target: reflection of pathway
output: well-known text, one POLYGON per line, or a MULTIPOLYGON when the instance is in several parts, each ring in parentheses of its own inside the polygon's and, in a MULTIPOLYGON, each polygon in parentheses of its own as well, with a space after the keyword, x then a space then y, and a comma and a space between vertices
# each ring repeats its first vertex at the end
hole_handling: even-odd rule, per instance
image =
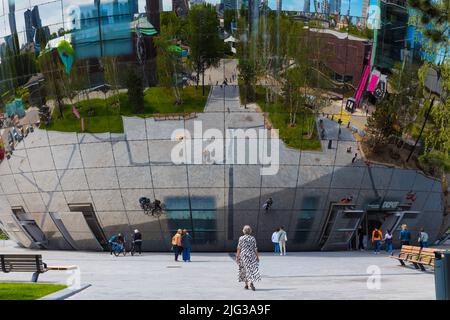
MULTIPOLYGON (((343 116, 344 125, 346 125, 348 120, 350 120, 351 126, 358 128, 360 130, 365 130, 367 122, 367 118, 366 113, 359 108, 352 114, 345 110, 346 98, 344 101, 340 100, 332 100, 329 105, 322 110, 323 113, 332 115, 334 113, 334 121, 337 121, 341 112, 347 116, 343 116)), ((373 111, 370 110, 369 114, 373 111)))
MULTIPOLYGON (((215 84, 221 85, 226 77, 228 81, 228 85, 237 84, 237 78, 232 82, 232 75, 238 76, 237 59, 221 59, 219 66, 214 68, 210 68, 205 71, 205 84, 208 85, 217 85, 215 84)), ((202 80, 200 75, 200 85, 202 80)), ((193 75, 197 75, 194 72, 193 75)))

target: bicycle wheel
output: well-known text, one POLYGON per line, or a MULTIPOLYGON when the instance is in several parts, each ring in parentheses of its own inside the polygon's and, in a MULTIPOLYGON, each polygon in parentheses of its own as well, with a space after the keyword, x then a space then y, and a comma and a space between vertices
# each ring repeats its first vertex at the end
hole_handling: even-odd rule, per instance
POLYGON ((116 257, 118 257, 120 253, 119 249, 118 251, 116 248, 113 252, 116 257))

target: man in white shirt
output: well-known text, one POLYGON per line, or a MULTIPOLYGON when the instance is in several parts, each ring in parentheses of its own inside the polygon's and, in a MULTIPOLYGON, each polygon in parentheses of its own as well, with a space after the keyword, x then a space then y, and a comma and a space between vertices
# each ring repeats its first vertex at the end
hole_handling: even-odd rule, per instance
POLYGON ((280 228, 277 228, 274 233, 273 231, 272 238, 272 242, 274 246, 274 252, 275 254, 280 252, 279 243, 279 234, 280 228))

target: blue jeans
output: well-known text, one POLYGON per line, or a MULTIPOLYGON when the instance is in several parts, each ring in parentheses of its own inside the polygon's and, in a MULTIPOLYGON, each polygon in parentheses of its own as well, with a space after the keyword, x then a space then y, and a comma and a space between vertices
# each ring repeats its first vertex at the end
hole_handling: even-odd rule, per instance
POLYGON ((374 252, 378 252, 380 251, 380 247, 381 241, 379 240, 374 240, 374 252))
POLYGON ((183 257, 183 261, 190 261, 190 254, 191 248, 189 247, 187 248, 183 248, 182 257, 183 257))
POLYGON ((274 253, 279 253, 280 251, 279 243, 274 243, 274 253))
POLYGON ((392 242, 390 242, 386 241, 385 246, 386 252, 391 253, 392 253, 393 249, 393 245, 392 242))
POLYGON ((428 242, 426 241, 421 241, 420 243, 420 247, 423 248, 427 248, 428 246, 428 242))

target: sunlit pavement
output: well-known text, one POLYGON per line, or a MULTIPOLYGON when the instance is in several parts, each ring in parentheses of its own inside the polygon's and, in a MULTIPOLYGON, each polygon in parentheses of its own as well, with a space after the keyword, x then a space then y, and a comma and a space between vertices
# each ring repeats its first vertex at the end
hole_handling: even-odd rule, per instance
MULTIPOLYGON (((256 284, 256 292, 245 290, 242 284, 237 282, 237 265, 229 253, 192 253, 192 263, 175 262, 171 253, 145 253, 141 256, 125 256, 115 257, 106 252, 48 251, 33 251, 26 249, 0 246, 0 252, 15 252, 40 253, 47 265, 77 265, 81 270, 81 284, 90 283, 91 287, 71 297, 70 299, 204 299, 283 299, 435 299, 434 275, 399 266, 397 261, 390 258, 384 253, 375 256, 372 252, 302 252, 290 253, 286 256, 279 256, 272 253, 261 253, 261 267, 262 281, 256 284)), ((65 283, 70 275, 63 271, 50 271, 40 276, 39 282, 65 283)), ((24 273, 0 273, 0 281, 29 281, 32 274, 24 273)))

